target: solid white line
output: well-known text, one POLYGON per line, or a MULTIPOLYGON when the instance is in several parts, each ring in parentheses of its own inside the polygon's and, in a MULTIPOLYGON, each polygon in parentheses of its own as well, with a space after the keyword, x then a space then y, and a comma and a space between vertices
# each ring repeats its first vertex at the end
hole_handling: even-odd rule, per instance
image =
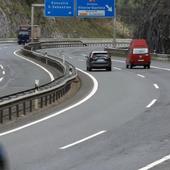
POLYGON ((115 67, 113 67, 113 69, 121 71, 122 69, 115 67))
POLYGON ((54 77, 52 74, 52 73, 42 66, 34 62, 33 61, 23 57, 22 56, 17 54, 17 52, 20 50, 18 50, 14 52, 14 56, 15 54, 16 56, 21 58, 32 63, 37 66, 44 70, 50 77, 51 81, 54 81, 55 78, 54 77))
POLYGON ((164 157, 163 158, 148 165, 140 169, 137 170, 148 170, 155 167, 160 164, 166 161, 170 160, 170 155, 164 157))
POLYGON ((78 61, 85 62, 83 61, 85 60, 81 59, 78 61))
MULTIPOLYGON (((170 69, 168 68, 159 67, 155 66, 151 66, 151 68, 153 68, 166 71, 170 71, 170 69)), ((125 61, 121 60, 117 60, 113 59, 111 60, 117 62, 121 63, 125 63, 125 61)))
POLYGON ((159 86, 156 84, 154 84, 154 87, 157 89, 159 89, 159 86))
POLYGON ((93 88, 89 94, 84 98, 78 102, 72 105, 57 112, 49 116, 45 117, 41 119, 30 123, 20 127, 13 129, 9 131, 3 132, 5 133, 0 133, 0 137, 6 135, 16 132, 23 129, 34 125, 47 120, 57 116, 61 114, 78 106, 90 99, 96 92, 98 89, 98 83, 96 79, 90 74, 84 71, 77 68, 77 70, 78 70, 90 77, 92 80, 94 85, 93 88))
POLYGON ((166 71, 170 71, 170 69, 169 68, 165 68, 153 66, 150 67, 153 68, 166 71))
POLYGON ((155 100, 152 100, 150 104, 146 106, 146 108, 150 108, 152 106, 156 103, 157 99, 153 99, 155 100))
POLYGON ((106 133, 105 129, 104 131, 101 131, 97 133, 85 138, 71 144, 67 145, 63 147, 58 148, 61 150, 67 149, 74 146, 86 141, 96 137, 104 133, 106 133))
POLYGON ((5 78, 1 77, 0 80, 0 82, 5 78))
POLYGON ((146 77, 140 74, 138 74, 136 75, 142 78, 144 78, 146 77))
POLYGON ((5 71, 3 71, 2 74, 5 75, 5 71))
POLYGON ((115 62, 124 63, 126 62, 122 60, 118 60, 112 59, 113 63, 115 60, 115 62))

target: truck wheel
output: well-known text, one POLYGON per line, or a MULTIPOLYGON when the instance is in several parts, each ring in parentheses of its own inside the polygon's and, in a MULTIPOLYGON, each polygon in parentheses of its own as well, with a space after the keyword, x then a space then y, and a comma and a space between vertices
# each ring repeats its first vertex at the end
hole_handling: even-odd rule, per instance
POLYGON ((127 63, 126 66, 127 70, 129 67, 129 65, 127 63))
POLYGON ((132 63, 131 65, 130 63, 130 69, 134 68, 133 67, 132 63))
POLYGON ((150 69, 150 65, 148 65, 148 69, 150 69))

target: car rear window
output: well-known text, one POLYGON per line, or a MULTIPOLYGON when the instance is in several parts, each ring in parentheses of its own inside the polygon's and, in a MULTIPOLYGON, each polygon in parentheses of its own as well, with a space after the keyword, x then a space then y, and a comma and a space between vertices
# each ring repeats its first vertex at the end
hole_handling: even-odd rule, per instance
POLYGON ((149 50, 147 49, 149 48, 134 48, 133 50, 133 54, 147 54, 149 50))
POLYGON ((99 54, 93 54, 93 57, 96 58, 108 58, 109 57, 108 54, 104 53, 105 54, 99 53, 101 54, 97 53, 99 54))

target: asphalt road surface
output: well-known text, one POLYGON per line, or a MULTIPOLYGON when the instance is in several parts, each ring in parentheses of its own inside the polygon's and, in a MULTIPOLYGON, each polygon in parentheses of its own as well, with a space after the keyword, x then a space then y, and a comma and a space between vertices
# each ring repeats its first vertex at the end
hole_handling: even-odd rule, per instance
POLYGON ((14 93, 32 88, 34 88, 35 84, 35 80, 39 80, 40 84, 44 84, 50 81, 50 78, 48 74, 43 70, 30 62, 18 57, 19 56, 14 55, 14 51, 15 51, 21 47, 14 44, 0 44, 0 97, 8 95, 14 93))
MULTIPOLYGON (((1 135, 0 140, 6 149, 10 164, 11 170, 92 170, 140 170, 138 169, 146 170, 148 165, 170 154, 170 64, 161 62, 152 62, 151 69, 138 68, 130 70, 125 69, 124 59, 120 58, 113 58, 113 68, 112 72, 102 70, 98 71, 96 70, 89 73, 94 77, 93 80, 82 81, 84 88, 90 88, 94 94, 89 94, 91 90, 84 90, 84 96, 90 99, 82 101, 83 97, 81 91, 76 95, 81 94, 81 104, 76 107, 69 108, 57 114, 55 110, 49 114, 56 114, 53 117, 37 123, 33 125, 10 134, 1 135)), ((66 59, 82 70, 86 71, 85 56, 93 49, 85 48, 66 48, 62 50, 66 59)), ((169 170, 170 165, 169 160, 155 167, 151 170, 169 170)), ((57 54, 57 49, 49 49, 48 52, 52 54, 57 54)))

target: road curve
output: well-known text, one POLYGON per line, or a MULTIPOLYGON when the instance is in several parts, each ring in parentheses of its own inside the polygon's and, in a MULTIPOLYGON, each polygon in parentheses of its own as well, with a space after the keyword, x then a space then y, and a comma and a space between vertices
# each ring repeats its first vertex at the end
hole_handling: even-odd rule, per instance
POLYGON ((39 80, 41 85, 51 81, 50 77, 49 76, 43 69, 36 66, 36 65, 16 56, 13 52, 20 48, 21 47, 14 44, 0 44, 0 97, 3 96, 7 95, 32 88, 34 88, 35 84, 35 80, 39 80))
MULTIPOLYGON (((89 100, 77 107, 67 111, 60 115, 48 120, 14 133, 3 136, 0 138, 7 151, 10 162, 11 169, 20 170, 40 170, 38 169, 51 170, 61 169, 68 170, 85 170, 89 169, 98 170, 137 170, 156 160, 170 153, 170 137, 169 132, 170 126, 169 122, 170 118, 170 100, 169 71, 161 68, 170 68, 170 63, 152 62, 153 67, 149 70, 143 69, 135 69, 129 70, 125 69, 125 65, 122 59, 118 58, 114 58, 112 72, 103 71, 94 71, 89 73, 97 79, 99 86, 97 92, 89 100)), ((85 60, 84 56, 88 54, 91 49, 85 48, 71 48, 67 49, 63 49, 66 59, 80 69, 85 70, 85 60)), ((48 53, 56 54, 56 49, 49 49, 48 53)), ((89 81, 83 84, 89 89, 89 81)), ((54 110, 51 114, 56 112, 54 110)))

